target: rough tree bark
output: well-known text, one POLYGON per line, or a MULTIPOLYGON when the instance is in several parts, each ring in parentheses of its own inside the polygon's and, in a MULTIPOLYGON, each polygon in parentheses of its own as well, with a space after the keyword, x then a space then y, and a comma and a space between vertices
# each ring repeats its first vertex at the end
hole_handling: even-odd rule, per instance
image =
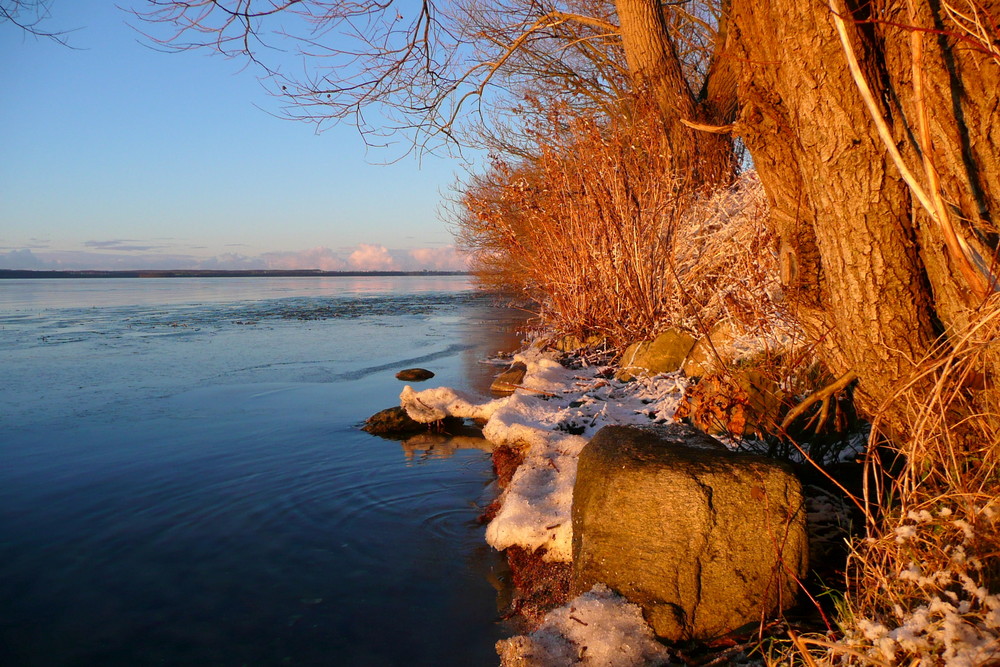
POLYGON ((633 83, 637 89, 647 91, 657 103, 665 122, 678 171, 696 184, 715 185, 728 183, 736 172, 732 140, 729 135, 695 130, 685 123, 721 125, 731 122, 735 113, 736 78, 724 76, 731 70, 713 61, 713 83, 704 87, 699 95, 695 95, 684 75, 665 20, 661 2, 657 0, 615 0, 620 27, 619 32, 633 83))
MULTIPOLYGON (((940 225, 918 207, 879 135, 851 76, 829 6, 820 2, 734 0, 730 17, 730 56, 742 63, 737 130, 749 148, 773 207, 772 224, 781 236, 783 280, 805 320, 821 340, 834 372, 853 370, 860 374, 862 407, 872 411, 942 331, 965 318, 982 300, 956 266, 957 259, 947 248, 940 225)), ((1000 63, 986 55, 963 47, 957 37, 943 33, 940 5, 934 0, 919 7, 915 25, 940 31, 923 33, 924 105, 936 144, 932 150, 944 197, 954 218, 970 221, 960 230, 988 264, 994 255, 995 239, 989 214, 1000 210, 1000 123, 1000 63)), ((906 163, 922 176, 913 80, 912 30, 905 3, 883 0, 845 17, 852 46, 906 163)), ((996 1, 984 9, 1000 16, 996 1)))

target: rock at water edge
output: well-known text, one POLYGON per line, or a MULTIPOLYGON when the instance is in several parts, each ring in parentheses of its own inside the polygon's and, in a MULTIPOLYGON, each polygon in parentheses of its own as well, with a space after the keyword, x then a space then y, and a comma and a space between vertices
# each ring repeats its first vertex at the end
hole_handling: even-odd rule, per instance
POLYGON ((496 376, 491 385, 491 392, 500 395, 509 395, 519 388, 523 382, 527 372, 527 367, 525 363, 518 361, 496 376))
POLYGON ((682 424, 653 429, 615 426, 604 427, 581 452, 573 499, 573 568, 571 594, 579 594, 601 581, 641 607, 658 636, 671 640, 707 639, 723 635, 793 605, 797 591, 796 579, 807 574, 808 542, 800 483, 785 464, 762 457, 732 453, 714 439, 682 424))
POLYGON ((435 374, 431 371, 420 368, 411 368, 399 371, 395 376, 398 379, 402 381, 413 382, 418 382, 427 380, 433 378, 435 374))

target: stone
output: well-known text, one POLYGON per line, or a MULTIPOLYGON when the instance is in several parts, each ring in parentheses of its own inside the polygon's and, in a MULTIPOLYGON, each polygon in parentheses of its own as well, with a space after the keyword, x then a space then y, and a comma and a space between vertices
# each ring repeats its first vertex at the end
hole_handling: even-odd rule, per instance
POLYGON ((525 362, 515 362, 505 370, 496 376, 491 385, 491 392, 501 395, 508 395, 513 393, 522 383, 527 372, 527 368, 525 362))
POLYGON ((566 335, 548 342, 548 346, 558 351, 569 354, 583 350, 596 350, 605 348, 608 343, 606 336, 592 335, 584 337, 573 335, 566 335))
POLYGON ((740 333, 735 323, 731 320, 724 320, 717 324, 705 335, 698 339, 684 361, 682 367, 683 372, 689 377, 701 377, 722 370, 721 366, 733 362, 731 344, 736 340, 740 333))
POLYGON ((730 452, 720 442, 687 426, 676 424, 657 428, 610 426, 601 429, 581 452, 573 499, 573 568, 570 595, 576 595, 601 582, 643 608, 644 616, 659 637, 668 640, 704 640, 718 637, 793 606, 797 591, 796 579, 807 575, 808 541, 801 485, 787 465, 764 457, 730 452))
POLYGON ((396 406, 378 412, 367 419, 362 429, 374 435, 385 436, 397 436, 406 435, 427 430, 428 425, 412 420, 402 407, 396 406))
POLYGON ((628 346, 619 363, 620 369, 615 377, 621 381, 629 381, 637 377, 650 377, 661 373, 679 370, 685 359, 694 346, 696 341, 694 337, 687 333, 676 329, 669 329, 650 341, 641 341, 628 346))
POLYGON ((413 434, 426 432, 433 427, 444 433, 460 433, 464 425, 464 419, 449 417, 436 424, 431 424, 419 422, 411 418, 402 407, 396 406, 380 411, 369 417, 361 429, 375 435, 387 438, 404 438, 413 434))
POLYGON ((428 370, 420 368, 412 368, 399 371, 395 377, 401 381, 412 382, 418 382, 427 380, 434 377, 434 373, 428 370))

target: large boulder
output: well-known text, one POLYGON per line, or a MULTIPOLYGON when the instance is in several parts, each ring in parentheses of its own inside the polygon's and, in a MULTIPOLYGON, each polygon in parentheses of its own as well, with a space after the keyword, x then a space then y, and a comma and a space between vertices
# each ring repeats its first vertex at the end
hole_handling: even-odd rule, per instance
POLYGON ((638 377, 649 377, 661 373, 679 370, 685 359, 694 346, 696 341, 690 334, 676 329, 669 329, 650 341, 640 341, 629 346, 623 354, 619 364, 620 368, 616 376, 620 381, 628 381, 638 377))
POLYGON ((793 605, 797 590, 796 580, 807 573, 808 543, 801 485, 786 465, 763 457, 732 453, 716 440, 683 424, 654 428, 610 426, 601 429, 581 452, 573 499, 573 566, 571 594, 576 595, 602 582, 640 606, 657 635, 668 640, 708 639, 722 635, 793 605))

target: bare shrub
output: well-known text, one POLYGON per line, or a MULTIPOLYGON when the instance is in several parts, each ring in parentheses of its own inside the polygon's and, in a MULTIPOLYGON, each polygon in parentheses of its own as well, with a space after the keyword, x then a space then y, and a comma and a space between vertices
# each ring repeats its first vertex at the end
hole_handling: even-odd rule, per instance
POLYGON ((734 185, 717 193, 698 192, 673 174, 664 123, 654 108, 633 98, 612 120, 557 108, 549 112, 546 124, 531 133, 535 143, 530 157, 517 160, 494 158, 490 169, 463 186, 453 220, 459 244, 471 254, 473 270, 482 286, 515 293, 535 302, 542 325, 555 334, 604 337, 615 346, 651 336, 670 325, 696 331, 732 314, 747 322, 770 318, 780 299, 773 237, 763 225, 767 202, 754 174, 746 174, 734 185))
POLYGON ((739 322, 749 331, 757 334, 790 333, 792 320, 782 297, 778 266, 776 238, 764 224, 769 210, 765 193, 754 171, 744 172, 734 185, 694 199, 684 213, 675 235, 673 257, 680 296, 675 307, 678 325, 697 331, 720 320, 730 318, 739 322))

